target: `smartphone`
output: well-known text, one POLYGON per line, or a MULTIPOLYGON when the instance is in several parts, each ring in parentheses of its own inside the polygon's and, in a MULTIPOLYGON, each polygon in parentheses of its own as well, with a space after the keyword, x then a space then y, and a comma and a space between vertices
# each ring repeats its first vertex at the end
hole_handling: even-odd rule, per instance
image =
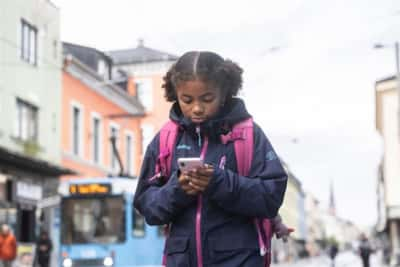
POLYGON ((202 159, 198 158, 179 158, 178 161, 178 165, 181 171, 189 171, 194 169, 198 167, 200 167, 204 165, 202 159))

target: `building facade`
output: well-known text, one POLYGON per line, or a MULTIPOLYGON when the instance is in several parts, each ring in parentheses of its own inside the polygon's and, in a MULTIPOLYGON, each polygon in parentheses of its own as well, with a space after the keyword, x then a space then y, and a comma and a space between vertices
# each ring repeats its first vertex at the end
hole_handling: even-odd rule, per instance
POLYGON ((11 225, 19 244, 28 244, 34 242, 40 228, 47 229, 52 237, 58 223, 54 206, 58 204, 57 189, 59 176, 74 173, 70 170, 61 167, 61 138, 61 63, 62 59, 61 52, 59 26, 59 10, 48 0, 5 0, 0 2, 0 160, 0 223, 7 223, 11 225))
POLYGON ((284 201, 279 211, 283 221, 287 226, 295 229, 288 240, 287 245, 281 240, 273 239, 273 253, 275 262, 288 261, 293 261, 303 257, 307 256, 306 249, 306 241, 307 231, 305 205, 305 195, 300 181, 290 170, 287 164, 283 163, 283 165, 288 175, 288 181, 284 201))
POLYGON ((167 102, 164 97, 164 91, 162 87, 163 82, 163 78, 169 68, 178 58, 177 56, 144 46, 143 40, 139 40, 137 48, 111 51, 107 53, 113 59, 114 65, 124 70, 130 78, 131 83, 133 83, 132 92, 144 106, 145 110, 145 115, 141 121, 141 126, 143 139, 142 148, 142 156, 147 146, 154 136, 160 129, 168 119, 171 103, 167 102))
POLYGON ((316 256, 322 253, 325 246, 326 234, 325 226, 323 222, 323 212, 320 206, 320 201, 314 196, 310 192, 306 192, 305 206, 306 214, 307 235, 306 242, 306 248, 310 256, 316 256))
POLYGON ((379 170, 377 182, 378 202, 378 212, 379 218, 377 226, 377 230, 384 235, 389 242, 390 254, 389 260, 392 265, 400 264, 400 196, 399 192, 400 184, 400 155, 399 106, 399 99, 398 84, 395 77, 389 77, 389 78, 377 81, 375 86, 376 106, 376 129, 382 137, 383 143, 383 156, 379 170))
POLYGON ((141 140, 140 119, 144 114, 143 106, 137 101, 135 96, 130 95, 127 81, 122 81, 118 84, 107 82, 113 79, 113 67, 111 59, 101 51, 91 48, 69 43, 63 43, 64 62, 62 82, 62 121, 63 125, 62 140, 62 162, 63 166, 76 170, 79 177, 101 177, 122 175, 136 177, 140 168, 141 140), (118 153, 114 153, 113 140, 115 140, 115 146, 118 153))

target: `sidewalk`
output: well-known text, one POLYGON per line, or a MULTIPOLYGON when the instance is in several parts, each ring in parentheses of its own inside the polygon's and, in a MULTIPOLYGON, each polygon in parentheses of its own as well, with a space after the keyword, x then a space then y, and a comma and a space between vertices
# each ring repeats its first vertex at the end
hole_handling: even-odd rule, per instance
MULTIPOLYGON (((295 262, 281 263, 275 264, 271 264, 271 266, 282 267, 331 267, 331 261, 327 255, 321 255, 321 256, 310 258, 302 259, 295 262)), ((338 254, 336 261, 335 267, 362 267, 361 261, 357 254, 350 251, 346 251, 338 254)), ((379 255, 372 255, 370 263, 370 267, 389 267, 382 264, 381 263, 379 255)))

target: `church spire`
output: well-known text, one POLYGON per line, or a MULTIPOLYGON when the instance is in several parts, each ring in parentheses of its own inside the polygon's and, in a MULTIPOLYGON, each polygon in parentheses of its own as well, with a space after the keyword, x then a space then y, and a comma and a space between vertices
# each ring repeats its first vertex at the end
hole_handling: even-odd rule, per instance
POLYGON ((330 184, 330 188, 329 205, 329 214, 333 215, 331 216, 336 216, 336 209, 334 193, 333 181, 331 180, 330 184))

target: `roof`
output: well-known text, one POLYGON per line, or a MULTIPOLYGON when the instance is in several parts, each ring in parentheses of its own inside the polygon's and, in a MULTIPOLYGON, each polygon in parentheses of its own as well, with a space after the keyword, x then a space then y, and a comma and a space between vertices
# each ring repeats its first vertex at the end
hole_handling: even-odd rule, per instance
POLYGON ((136 48, 130 49, 117 50, 106 52, 112 58, 113 62, 117 65, 137 63, 160 62, 158 61, 174 61, 178 59, 178 56, 144 46, 141 41, 136 48))
MULTIPOLYGON (((140 103, 136 97, 132 96, 127 92, 118 86, 108 82, 103 79, 94 71, 90 68, 84 64, 78 59, 72 56, 66 56, 66 62, 64 66, 64 71, 68 73, 86 85, 92 90, 96 92, 100 95, 112 102, 128 113, 125 115, 138 116, 142 116, 145 114, 143 105, 140 103)), ((121 72, 121 78, 125 72, 121 72)))
POLYGON ((396 79, 396 76, 394 75, 387 77, 380 80, 377 80, 376 83, 377 84, 389 81, 396 79))
POLYGON ((77 174, 72 170, 68 169, 48 162, 40 159, 30 157, 23 154, 17 152, 13 152, 3 147, 0 147, 0 166, 5 166, 17 170, 23 170, 28 172, 32 172, 38 174, 42 176, 56 177, 62 175, 70 175, 77 174))
POLYGON ((92 69, 96 71, 98 67, 98 63, 99 59, 101 59, 107 61, 111 66, 112 62, 112 59, 108 55, 101 51, 94 48, 89 47, 70 43, 66 42, 63 42, 63 54, 66 55, 70 54, 77 58, 82 62, 92 69))

